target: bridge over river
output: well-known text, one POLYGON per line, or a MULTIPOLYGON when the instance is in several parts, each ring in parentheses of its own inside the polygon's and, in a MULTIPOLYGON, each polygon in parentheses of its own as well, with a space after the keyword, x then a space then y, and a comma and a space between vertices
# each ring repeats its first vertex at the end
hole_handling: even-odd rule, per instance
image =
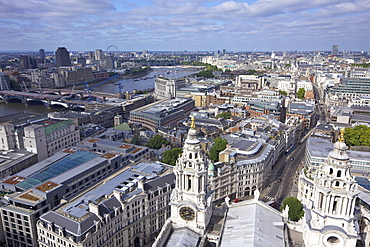
POLYGON ((48 106, 56 105, 60 105, 64 107, 73 109, 77 107, 85 108, 85 104, 89 103, 92 98, 100 98, 102 101, 106 98, 115 98, 116 94, 98 92, 90 93, 86 93, 85 90, 74 90, 72 95, 70 90, 56 89, 44 89, 43 93, 31 92, 27 92, 4 90, 0 91, 0 98, 4 100, 9 102, 14 101, 20 101, 23 103, 41 102, 48 106), (71 97, 75 95, 79 95, 80 99, 74 99, 71 97))

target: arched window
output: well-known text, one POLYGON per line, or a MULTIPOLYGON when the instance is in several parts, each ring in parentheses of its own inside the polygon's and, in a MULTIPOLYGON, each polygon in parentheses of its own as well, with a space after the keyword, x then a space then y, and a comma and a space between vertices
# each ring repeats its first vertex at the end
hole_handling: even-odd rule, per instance
POLYGON ((339 187, 340 184, 339 181, 336 181, 335 186, 339 187))
POLYGON ((330 168, 329 173, 329 175, 332 175, 333 173, 333 168, 330 168))
POLYGON ((341 177, 341 170, 338 170, 337 173, 337 177, 341 177))

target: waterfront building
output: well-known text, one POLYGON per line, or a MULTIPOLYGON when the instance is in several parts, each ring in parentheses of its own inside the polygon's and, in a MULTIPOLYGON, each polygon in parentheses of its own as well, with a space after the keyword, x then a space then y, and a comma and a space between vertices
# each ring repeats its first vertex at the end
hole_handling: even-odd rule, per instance
POLYGON ((56 59, 56 65, 57 67, 64 66, 70 66, 71 64, 70 58, 68 50, 64 47, 58 47, 58 48, 55 53, 56 59))
POLYGON ((15 135, 14 134, 14 125, 8 122, 5 122, 0 124, 0 141, 1 139, 0 146, 0 150, 10 150, 15 149, 17 148, 15 135))
POLYGON ((39 246, 48 247, 53 243, 57 243, 63 246, 86 247, 117 246, 144 246, 153 241, 155 236, 164 224, 170 213, 170 196, 175 184, 175 177, 170 166, 153 163, 142 162, 122 171, 86 193, 42 215, 37 225, 38 239, 39 246))
POLYGON ((4 73, 0 73, 0 90, 10 90, 10 84, 9 75, 7 75, 4 73))
POLYGON ((154 94, 156 99, 171 99, 176 97, 180 97, 181 96, 177 96, 176 91, 182 88, 186 87, 186 80, 184 79, 169 79, 159 77, 155 79, 155 85, 154 94))
POLYGON ((194 100, 187 98, 177 98, 169 100, 161 100, 153 103, 131 111, 130 114, 130 118, 129 122, 132 123, 136 122, 142 124, 142 126, 154 131, 159 128, 163 126, 169 126, 174 125, 180 121, 186 119, 190 112, 195 109, 194 100))
POLYGON ((36 153, 39 161, 51 156, 65 148, 75 146, 80 140, 80 136, 79 131, 76 127, 73 122, 69 120, 63 121, 49 119, 49 120, 30 125, 24 128, 24 135, 23 139, 24 147, 28 152, 36 153))

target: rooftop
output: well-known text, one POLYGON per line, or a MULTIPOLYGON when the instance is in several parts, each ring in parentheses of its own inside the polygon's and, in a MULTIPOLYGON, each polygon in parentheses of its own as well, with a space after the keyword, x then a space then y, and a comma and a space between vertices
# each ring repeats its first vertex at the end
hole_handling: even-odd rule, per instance
POLYGON ((83 150, 76 151, 78 152, 68 154, 68 155, 60 160, 51 163, 51 165, 45 167, 40 171, 36 171, 36 173, 28 177, 23 181, 16 186, 26 190, 41 183, 57 176, 82 164, 100 156, 98 154, 91 152, 83 150))
POLYGON ((248 201, 235 204, 233 204, 229 209, 226 220, 223 234, 220 246, 230 247, 228 246, 261 247, 274 247, 285 246, 284 227, 284 223, 282 219, 281 213, 260 201, 256 202, 253 199, 248 201))

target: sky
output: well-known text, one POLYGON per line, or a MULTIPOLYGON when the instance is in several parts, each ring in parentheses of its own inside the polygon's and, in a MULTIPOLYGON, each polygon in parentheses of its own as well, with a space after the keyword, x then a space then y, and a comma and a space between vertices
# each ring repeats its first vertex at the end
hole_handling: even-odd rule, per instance
POLYGON ((213 51, 225 49, 229 51, 297 51, 331 50, 332 45, 339 45, 340 51, 370 51, 370 0, 257 0, 236 0, 230 1, 208 0, 136 0, 132 1, 116 0, 0 0, 0 51, 38 51, 41 47, 47 51, 55 51, 57 47, 64 46, 70 51, 92 51, 98 49, 106 50, 111 45, 110 51, 140 51, 144 50, 155 51, 213 51))

